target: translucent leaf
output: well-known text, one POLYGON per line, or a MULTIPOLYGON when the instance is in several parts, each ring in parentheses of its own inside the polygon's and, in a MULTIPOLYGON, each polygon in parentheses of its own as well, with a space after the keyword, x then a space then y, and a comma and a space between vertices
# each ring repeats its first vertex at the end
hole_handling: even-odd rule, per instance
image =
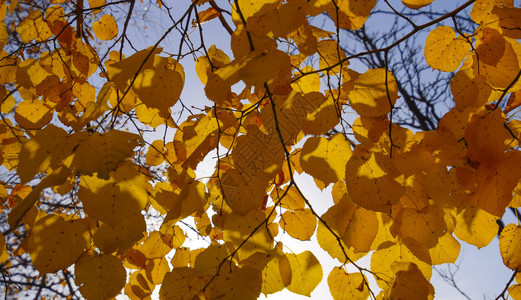
POLYGON ((136 77, 133 87, 136 94, 145 105, 155 108, 164 113, 168 112, 170 107, 174 106, 178 100, 184 85, 184 71, 181 65, 175 59, 164 57, 154 56, 151 68, 142 69, 136 77))
POLYGON ((432 265, 436 265, 446 263, 455 263, 459 255, 461 246, 459 242, 453 237, 452 233, 448 232, 439 238, 437 244, 433 247, 429 249, 429 253, 432 261, 432 265))
POLYGON ((88 224, 86 220, 80 220, 66 221, 60 216, 52 214, 39 219, 34 225, 29 240, 28 251, 34 266, 41 274, 52 273, 68 267, 76 261, 80 256, 90 245, 90 236, 88 224))
POLYGON ((402 3, 406 6, 413 9, 418 9, 422 7, 426 6, 432 3, 435 0, 402 0, 402 3))
POLYGON ((231 86, 240 80, 243 80, 247 86, 260 86, 272 79, 280 72, 289 72, 290 63, 289 56, 284 52, 277 50, 266 53, 259 50, 255 50, 243 58, 237 59, 233 61, 225 67, 217 70, 208 76, 208 81, 205 87, 205 91, 208 98, 217 104, 222 105, 229 95, 231 86), (264 70, 258 73, 257 70, 264 70))
POLYGON ((118 33, 118 27, 115 20, 113 16, 106 14, 108 15, 104 15, 98 20, 100 21, 95 21, 92 25, 92 29, 97 37, 101 40, 110 40, 116 37, 118 33))
POLYGON ((75 265, 75 281, 76 285, 80 286, 79 290, 84 297, 88 299, 101 299, 114 297, 119 294, 121 290, 124 286, 126 281, 126 272, 120 260, 112 255, 104 254, 98 256, 91 251, 88 251, 83 254, 75 265))
POLYGON ((341 28, 350 30, 354 30, 358 29, 362 27, 369 16, 372 10, 376 4, 376 0, 357 1, 344 0, 337 1, 337 5, 328 5, 328 13, 333 21, 335 21, 336 25, 341 28), (337 10, 338 12, 338 22, 336 22, 337 18, 337 10))
POLYGON ((488 100, 492 92, 491 87, 485 81, 484 76, 474 76, 472 69, 460 69, 451 80, 450 88, 457 108, 461 110, 469 106, 477 107, 485 104, 488 100))
POLYGON ((288 282, 292 279, 290 278, 291 274, 288 272, 284 272, 284 269, 280 267, 280 257, 274 256, 266 265, 262 272, 262 277, 263 279, 261 292, 267 295, 276 293, 284 289, 288 282))
POLYGON ((322 181, 327 185, 339 181, 345 174, 345 166, 351 155, 351 145, 342 134, 337 134, 331 138, 319 137, 312 137, 307 140, 303 146, 300 158, 301 166, 305 172, 322 181))
POLYGON ((521 152, 517 151, 510 151, 501 156, 501 160, 496 168, 491 168, 481 165, 478 169, 475 175, 476 185, 470 200, 474 206, 478 207, 499 218, 503 216, 506 208, 512 200, 512 192, 521 178, 521 170, 517 167, 521 162, 521 152))
POLYGON ((394 283, 390 291, 390 299, 434 299, 434 288, 421 272, 418 267, 418 266, 413 263, 395 263, 392 267, 395 277, 394 283), (414 282, 414 284, 410 283, 414 282))
POLYGON ((40 198, 40 193, 46 188, 58 185, 63 184, 71 174, 68 168, 61 167, 53 172, 44 177, 33 189, 9 214, 8 219, 8 223, 12 230, 16 229, 23 218, 26 214, 36 203, 40 198))
POLYGON ((390 104, 394 105, 398 97, 398 92, 395 78, 392 73, 381 68, 379 69, 370 69, 358 77, 354 82, 354 87, 348 94, 349 102, 354 110, 362 117, 378 117, 387 115, 391 109, 390 104))
POLYGON ((499 240, 499 245, 502 258, 505 265, 509 268, 515 270, 521 267, 521 225, 509 224, 502 230, 499 240))
POLYGON ((257 299, 260 295, 262 281, 261 272, 257 269, 246 266, 239 269, 235 269, 230 272, 228 271, 222 273, 212 281, 205 292, 205 296, 209 299, 223 298, 224 299, 257 299))
POLYGON ((367 284, 367 279, 365 279, 363 275, 359 273, 347 273, 341 268, 335 267, 330 273, 328 277, 328 284, 330 292, 334 300, 345 299, 364 300, 369 297, 369 288, 367 284))
POLYGON ((376 236, 379 227, 377 218, 374 212, 363 208, 353 203, 347 194, 344 194, 343 198, 338 201, 335 205, 329 208, 327 212, 322 215, 322 219, 333 229, 339 234, 345 244, 356 252, 367 252, 371 250, 372 243, 376 236))
MULTIPOLYGON (((482 75, 486 78, 487 82, 493 86, 501 89, 505 89, 513 82, 520 70, 519 57, 521 57, 521 48, 518 42, 506 38, 495 29, 487 28, 483 28, 483 38, 477 41, 475 47, 478 55, 473 55, 473 65, 474 73, 482 75)), ((515 87, 510 91, 516 91, 519 87, 515 87)))
POLYGON ((436 205, 430 205, 423 208, 404 208, 398 212, 398 216, 395 218, 399 228, 399 233, 402 238, 406 238, 409 237, 414 239, 429 248, 433 247, 438 243, 438 239, 443 235, 447 229, 442 208, 436 205))
POLYGON ((251 237, 250 235, 253 229, 257 227, 263 222, 266 217, 265 213, 262 211, 250 211, 249 213, 243 216, 237 214, 233 214, 227 217, 224 224, 224 240, 232 243, 236 247, 242 244, 241 248, 238 249, 238 255, 241 259, 246 258, 257 252, 266 253, 273 248, 273 241, 266 229, 266 226, 262 225, 251 237))
POLYGON ((6 262, 10 255, 9 254, 7 251, 6 246, 6 242, 5 238, 3 234, 1 234, 0 237, 0 263, 4 264, 6 262))
POLYGON ((105 179, 109 179, 109 173, 114 170, 125 160, 133 155, 133 149, 141 144, 142 140, 140 136, 132 133, 116 130, 111 130, 104 134, 96 132, 84 137, 79 137, 81 140, 75 150, 75 154, 71 166, 76 169, 79 174, 89 174, 97 173, 98 177, 105 179))
POLYGON ((143 71, 145 69, 151 68, 154 62, 153 57, 157 54, 161 52, 161 48, 151 48, 139 51, 135 53, 131 56, 124 59, 118 62, 107 65, 107 70, 111 81, 115 82, 119 90, 124 91, 129 83, 129 80, 133 78, 139 70, 143 71))
POLYGON ((144 241, 142 247, 142 251, 146 258, 159 258, 163 257, 170 252, 171 248, 168 243, 168 237, 162 234, 158 231, 150 232, 144 241))
POLYGON ((489 166, 493 166, 497 165, 506 149, 504 141, 508 138, 509 134, 503 125, 506 121, 500 109, 495 111, 481 115, 474 115, 470 121, 465 131, 465 139, 468 149, 468 156, 471 160, 483 163, 489 166))
POLYGON ((424 277, 428 280, 430 280, 432 273, 432 267, 430 257, 428 251, 421 245, 414 241, 406 240, 406 243, 402 242, 397 243, 387 242, 381 245, 371 256, 371 270, 379 275, 384 281, 378 280, 377 283, 382 288, 386 288, 388 285, 388 280, 394 277, 395 274, 391 268, 394 262, 409 263, 414 263, 420 270, 424 277))
POLYGON ((456 220, 457 224, 454 231, 456 237, 479 248, 486 246, 491 242, 498 232, 498 226, 496 222, 497 218, 483 210, 476 208, 467 208, 457 215, 456 220))
MULTIPOLYGON (((263 0, 259 1, 243 0, 239 0, 238 3, 242 14, 246 20, 252 16, 256 15, 256 14, 260 15, 266 12, 273 10, 278 6, 281 1, 279 0, 263 0)), ((238 14, 236 13, 236 9, 233 10, 234 14, 233 16, 236 20, 240 21, 238 14)))
POLYGON ((316 235, 319 246, 325 251, 332 257, 343 263, 347 263, 349 260, 356 261, 367 254, 366 252, 361 252, 355 253, 352 247, 347 247, 342 240, 337 240, 336 236, 332 234, 322 222, 319 221, 316 235))
POLYGON ((182 267, 180 268, 175 268, 170 272, 166 274, 160 289, 159 294, 160 299, 192 299, 204 291, 202 290, 210 279, 212 275, 203 275, 198 273, 194 268, 182 267))
POLYGON ((198 271, 199 274, 212 275, 217 274, 219 266, 223 260, 227 259, 229 254, 228 250, 225 246, 221 245, 210 245, 199 254, 197 255, 194 266, 194 269, 198 271))
POLYGON ((424 51, 425 53, 425 58, 428 64, 434 69, 446 72, 451 72, 457 70, 468 53, 470 49, 470 44, 462 37, 458 37, 454 38, 455 34, 454 30, 448 26, 440 26, 430 32, 427 38, 424 51))
POLYGON ((310 209, 302 209, 304 210, 287 211, 282 214, 279 223, 280 227, 288 233, 292 237, 301 240, 309 240, 314 233, 316 228, 317 220, 313 214, 310 209))
POLYGON ((195 212, 203 212, 207 201, 205 196, 205 192, 206 192, 204 183, 198 181, 194 181, 187 184, 182 188, 181 192, 178 197, 174 200, 173 204, 165 218, 162 224, 165 224, 172 220, 178 221, 177 220, 185 218, 195 212))
POLYGON ((25 129, 39 129, 48 124, 52 120, 53 114, 53 109, 48 105, 42 101, 35 99, 33 100, 26 100, 19 103, 15 111, 15 119, 18 124, 21 127, 25 129))
POLYGON ((50 124, 43 129, 36 132, 36 134, 28 141, 23 144, 19 155, 18 174, 23 183, 27 182, 33 179, 35 175, 41 172, 47 172, 49 168, 53 169, 57 169, 63 162, 70 153, 75 145, 72 143, 68 143, 68 135, 66 131, 52 124, 50 124))
POLYGON ((390 157, 380 153, 371 153, 368 157, 355 154, 350 159, 346 166, 346 183, 349 194, 355 203, 367 209, 377 211, 388 212, 393 204, 399 201, 404 189, 402 185, 395 181, 399 174, 390 157))
MULTIPOLYGON (((318 51, 320 60, 319 61, 319 67, 321 70, 326 69, 333 73, 338 73, 341 71, 341 67, 340 62, 346 57, 345 52, 340 49, 337 43, 337 41, 333 40, 323 40, 318 43, 318 51)), ((342 67, 348 67, 348 62, 343 62, 342 67)), ((326 70, 324 73, 328 73, 326 70)))
POLYGON ((47 41, 52 35, 51 31, 47 23, 43 19, 42 13, 38 10, 31 10, 27 16, 23 20, 16 28, 17 33, 18 32, 23 43, 30 43, 34 38, 38 42, 47 41))
POLYGON ((291 269, 291 283, 287 287, 288 290, 297 294, 306 296, 310 296, 312 292, 320 282, 322 280, 323 274, 322 267, 320 263, 311 251, 306 251, 297 255, 290 253, 286 253, 281 260, 287 260, 291 269))

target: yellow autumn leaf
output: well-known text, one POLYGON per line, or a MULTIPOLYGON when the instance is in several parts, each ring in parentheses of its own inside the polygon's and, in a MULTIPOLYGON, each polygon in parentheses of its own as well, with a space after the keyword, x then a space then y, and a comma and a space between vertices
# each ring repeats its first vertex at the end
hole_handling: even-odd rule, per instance
POLYGON ((345 174, 345 167, 347 162, 351 156, 351 146, 349 142, 342 134, 335 134, 332 138, 320 137, 312 137, 307 140, 302 148, 300 159, 300 161, 302 168, 305 172, 322 181, 327 185, 339 181, 345 174))
POLYGON ((353 203, 351 199, 347 198, 343 198, 336 204, 329 208, 327 212, 323 214, 322 219, 333 229, 338 233, 347 247, 352 248, 354 252, 361 253, 370 251, 371 245, 376 236, 378 229, 378 220, 374 212, 363 208, 353 203))
POLYGON ((354 82, 354 87, 348 94, 349 103, 354 110, 362 117, 378 117, 387 115, 398 98, 398 91, 395 78, 392 73, 381 68, 379 69, 370 69, 359 76, 354 82))
POLYGON ((163 221, 163 225, 169 224, 173 221, 177 221, 186 217, 196 212, 204 212, 206 203, 207 203, 205 185, 200 181, 193 181, 184 185, 179 195, 174 201, 163 221))
POLYGON ((8 224, 13 231, 20 223, 29 210, 33 207, 40 198, 40 193, 46 188, 55 186, 60 185, 66 181, 71 174, 70 169, 63 167, 61 167, 44 177, 20 203, 12 209, 8 216, 8 224))
POLYGON ((277 256, 273 256, 271 260, 267 263, 265 267, 262 271, 262 275, 263 281, 261 291, 263 293, 266 295, 273 294, 280 291, 284 289, 287 283, 291 281, 291 272, 285 272, 285 268, 280 266, 280 261, 281 257, 277 256))
POLYGON ((297 294, 310 297, 311 293, 321 281, 323 276, 322 266, 315 256, 311 251, 306 251, 299 254, 286 253, 281 259, 291 267, 291 283, 285 287, 289 290, 297 294))
POLYGON ((231 86, 240 80, 244 81, 247 86, 263 86, 263 84, 271 80, 279 73, 289 71, 290 65, 289 55, 279 50, 267 52, 256 50, 243 57, 233 61, 225 67, 219 69, 208 75, 208 81, 205 87, 205 92, 208 98, 217 104, 222 105, 229 95, 231 86), (263 70, 261 73, 255 70, 263 70))
POLYGON ((368 282, 364 275, 360 273, 349 273, 345 272, 342 268, 335 267, 330 273, 327 280, 330 292, 334 300, 352 299, 355 300, 366 300, 369 296, 369 289, 368 282))
POLYGON ((227 258, 229 254, 229 250, 225 246, 221 245, 214 245, 209 246, 197 255, 195 262, 193 265, 194 269, 198 271, 199 274, 212 275, 217 274, 218 269, 221 262, 227 258))
POLYGON ((395 275, 395 277, 393 285, 388 293, 390 299, 427 299, 432 300, 434 297, 434 288, 430 282, 425 278, 419 269, 418 266, 410 262, 405 263, 396 263, 391 266, 395 275), (410 282, 414 282, 413 286, 410 282))
POLYGON ((25 129, 39 129, 45 126, 52 120, 53 116, 53 108, 46 103, 38 99, 32 100, 25 100, 19 103, 18 104, 15 110, 15 119, 18 124, 21 127, 25 129))
POLYGON ((80 256, 90 245, 90 237, 88 221, 79 219, 80 220, 67 221, 58 215, 51 214, 40 219, 34 224, 29 241, 28 250, 35 268, 39 271, 41 275, 48 273, 52 273, 66 268, 75 262, 80 256))
POLYGON ((205 275, 201 274, 195 269, 187 267, 183 267, 179 268, 175 268, 170 272, 166 274, 158 294, 160 299, 177 299, 181 294, 184 299, 191 299, 203 292, 203 289, 211 277, 211 275, 205 275))
MULTIPOLYGON (((520 70, 521 47, 517 41, 505 37, 495 29, 485 27, 483 30, 482 38, 477 40, 475 47, 477 53, 472 56, 473 61, 472 66, 475 74, 483 75, 488 83, 493 87, 501 89, 506 89, 514 81, 520 70)), ((510 88, 511 93, 519 90, 519 84, 510 88)))
POLYGON ((75 133, 78 137, 78 145, 74 152, 75 154, 72 162, 71 167, 76 169, 77 173, 89 175, 97 172, 98 177, 104 179, 108 179, 110 172, 114 170, 125 160, 133 155, 133 149, 141 144, 142 140, 140 136, 129 132, 115 130, 111 130, 104 134, 96 132, 89 135, 80 133, 75 133))
POLYGON ((499 238, 499 245, 502 258, 505 265, 509 268, 515 270, 521 268, 521 226, 513 224, 508 224, 502 231, 499 238))
POLYGON ((121 261, 114 256, 107 254, 98 255, 89 250, 82 255, 75 265, 75 284, 80 287, 79 289, 82 295, 87 299, 102 299, 114 297, 119 294, 121 290, 124 286, 126 281, 126 272, 121 261))
POLYGON ((228 299, 258 299, 260 295, 262 281, 261 272, 253 267, 243 266, 244 267, 234 269, 229 271, 221 272, 209 285, 205 291, 205 295, 206 299, 215 299, 219 298, 228 299))
POLYGON ((96 21, 92 24, 92 28, 96 36, 97 37, 101 40, 110 40, 116 37, 118 33, 118 27, 116 22, 113 16, 106 14, 108 15, 104 15, 98 20, 100 21, 96 21))
MULTIPOLYGON (((336 236, 321 222, 319 222, 316 233, 319 246, 325 251, 332 257, 343 263, 346 263, 350 261, 354 261, 355 262, 359 259, 365 256, 368 252, 355 252, 353 247, 346 246, 342 239, 338 240, 336 236)), ((340 235, 333 229, 332 229, 335 234, 340 235)), ((322 218, 326 218, 325 213, 322 218)), ((324 219, 327 224, 328 220, 324 219)))
POLYGON ((498 226, 496 222, 498 218, 481 209, 469 207, 465 209, 456 216, 456 226, 454 232, 456 237, 464 241, 477 247, 478 249, 488 245, 498 233, 498 226))
POLYGON ((432 3, 435 0, 402 0, 402 3, 406 6, 413 9, 418 9, 422 7, 426 6, 432 3))
POLYGON ((40 172, 47 172, 51 169, 56 169, 60 167, 65 159, 70 155, 74 146, 77 146, 73 143, 69 143, 68 135, 66 131, 52 124, 48 124, 44 129, 40 130, 28 141, 24 143, 18 157, 19 159, 18 172, 21 182, 28 182, 34 178, 34 176, 40 172))
POLYGON ((94 245, 104 253, 113 253, 117 251, 116 255, 120 255, 124 253, 136 242, 143 238, 146 228, 146 224, 143 217, 135 214, 131 215, 129 213, 124 220, 114 224, 108 224, 98 220, 98 227, 93 237, 94 245))
POLYGON ((429 249, 429 253, 432 261, 432 265, 436 265, 446 263, 455 263, 457 258, 459 257, 460 251, 461 246, 458 240, 454 238, 451 232, 446 232, 445 235, 441 236, 438 240, 437 244, 433 247, 429 249))
POLYGON ((310 240, 311 236, 314 234, 317 223, 317 219, 313 214, 310 209, 301 209, 293 211, 287 211, 282 214, 279 223, 280 227, 285 231, 292 237, 303 241, 306 240, 310 240))
POLYGON ((446 72, 451 72, 457 70, 461 63, 468 53, 470 49, 470 44, 461 36, 454 38, 454 30, 448 26, 440 26, 430 32, 427 38, 424 50, 427 63, 434 69, 446 72))
POLYGON ((472 68, 460 69, 454 76, 451 81, 450 87, 456 107, 461 110, 469 106, 478 107, 488 102, 489 98, 492 93, 492 89, 489 84, 486 83, 484 76, 479 75, 475 76, 472 68))
POLYGON ((164 235, 158 231, 150 232, 143 242, 142 249, 143 254, 148 258, 158 258, 163 257, 173 249, 168 244, 168 236, 164 235))
POLYGON ((208 75, 212 73, 212 66, 215 68, 221 68, 225 66, 230 63, 230 59, 228 55, 214 45, 212 45, 208 50, 208 57, 201 57, 197 58, 196 62, 195 67, 196 72, 201 82, 206 85, 208 77, 208 75))
POLYGON ((396 180, 400 176, 398 171, 389 157, 380 153, 372 153, 368 156, 354 153, 351 157, 346 166, 346 183, 349 194, 355 203, 364 208, 375 211, 388 212, 393 204, 398 202, 405 188, 396 180))
POLYGON ((329 2, 328 9, 328 13, 332 20, 335 21, 336 25, 340 28, 351 30, 355 30, 361 28, 364 24, 368 18, 372 10, 376 4, 376 0, 357 1, 347 0, 338 0, 335 6, 329 2))
POLYGON ((39 10, 30 10, 27 16, 23 20, 16 28, 16 31, 19 33, 21 41, 25 43, 28 43, 35 39, 38 42, 42 42, 47 40, 51 38, 52 33, 48 25, 44 20, 42 14, 39 10))
POLYGON ((122 164, 112 175, 108 180, 101 179, 97 176, 81 176, 81 180, 78 195, 84 206, 85 213, 91 217, 109 224, 115 225, 134 215, 142 217, 141 210, 145 208, 147 201, 146 178, 130 164, 122 164))
POLYGON ((392 265, 396 263, 412 263, 416 265, 425 279, 429 281, 432 275, 432 267, 430 257, 428 251, 421 245, 416 242, 409 240, 394 243, 389 241, 382 244, 379 247, 371 256, 371 271, 378 273, 382 280, 377 280, 378 285, 382 288, 388 288, 389 280, 395 277, 395 273, 392 269, 392 265))
POLYGON ((120 91, 124 91, 127 87, 130 82, 129 82, 138 72, 152 67, 154 60, 155 55, 160 54, 163 48, 154 47, 150 47, 150 48, 139 51, 128 57, 120 61, 113 63, 107 65, 107 71, 109 75, 109 79, 115 83, 117 87, 120 91))
POLYGON ((10 255, 9 254, 7 251, 6 244, 5 236, 2 233, 0 236, 0 263, 3 264, 8 260, 10 255))
POLYGON ((135 78, 133 88, 135 93, 146 106, 156 108, 163 113, 169 112, 170 107, 177 103, 184 85, 184 71, 182 65, 172 58, 157 56, 152 58, 153 62, 151 68, 142 69, 135 78))
POLYGON ((263 211, 251 211, 244 215, 236 214, 229 215, 224 222, 224 241, 231 242, 234 247, 242 245, 237 252, 239 259, 245 259, 257 252, 266 253, 273 248, 273 241, 265 226, 261 226, 254 234, 250 236, 252 229, 257 227, 265 220, 266 216, 263 211))
POLYGON ((441 207, 437 205, 429 205, 423 208, 404 208, 400 210, 395 218, 399 228, 399 233, 402 238, 405 238, 409 237, 414 239, 424 245, 429 249, 433 247, 438 243, 438 239, 444 234, 447 228, 444 218, 444 213, 441 207))
MULTIPOLYGON (((240 0, 237 2, 245 20, 248 20, 252 16, 257 15, 261 15, 266 12, 274 10, 279 4, 282 0, 262 0, 258 1, 244 0, 240 0)), ((240 22, 240 18, 237 12, 237 8, 234 8, 232 18, 240 22)))
POLYGON ((338 73, 341 71, 341 67, 347 67, 349 62, 343 62, 341 66, 340 63, 346 57, 345 52, 340 49, 339 46, 335 40, 323 40, 318 42, 319 67, 322 70, 326 69, 327 70, 322 72, 327 73, 338 73))
POLYGON ((291 85, 294 90, 300 92, 304 94, 314 92, 320 92, 320 77, 318 72, 314 72, 315 70, 309 66, 305 66, 302 70, 302 74, 298 72, 294 74, 294 78, 299 78, 293 83, 291 85), (303 73, 311 73, 303 75, 303 73))

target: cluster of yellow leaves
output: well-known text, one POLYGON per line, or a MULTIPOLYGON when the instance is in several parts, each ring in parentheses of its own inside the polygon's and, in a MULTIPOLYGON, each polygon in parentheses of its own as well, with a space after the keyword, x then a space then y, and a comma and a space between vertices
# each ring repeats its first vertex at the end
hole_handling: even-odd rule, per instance
MULTIPOLYGON (((377 1, 237 0, 231 8, 235 28, 231 36, 232 57, 212 45, 196 61, 195 70, 212 105, 176 125, 171 116, 186 81, 182 64, 154 46, 126 57, 114 51, 101 63, 97 52, 76 33, 61 5, 55 4, 43 12, 32 9, 16 28, 22 43, 55 41, 57 46, 41 53, 39 58, 23 58, 2 50, 0 64, 2 114, 14 113, 15 124, 4 118, 0 128, 0 163, 20 177, 19 186, 2 186, 2 198, 8 198, 11 231, 23 223, 29 235, 16 253, 27 252, 39 274, 52 273, 75 264, 75 282, 86 299, 112 298, 123 290, 131 298, 149 298, 158 284, 160 298, 253 299, 285 289, 308 297, 325 276, 320 263, 312 252, 284 253, 279 233, 304 241, 316 235, 319 245, 339 263, 326 277, 333 299, 367 299, 372 292, 367 276, 375 276, 383 298, 432 299, 435 293, 430 281, 433 265, 456 262, 460 248, 459 239, 480 248, 489 244, 499 230, 496 222, 508 207, 520 207, 518 184, 521 178, 520 123, 506 115, 520 105, 521 34, 512 28, 521 23, 521 10, 508 1, 476 0, 470 17, 479 25, 474 32, 463 33, 443 25, 430 31, 425 44, 425 61, 434 69, 456 73, 450 84, 456 106, 441 119, 437 131, 415 132, 395 124, 388 118, 400 96, 394 74, 384 68, 368 70, 361 74, 353 71, 333 34, 309 24, 308 18, 326 12, 340 29, 355 30, 364 25, 377 1), (155 139, 145 152, 141 135, 113 129, 114 119, 123 114, 153 128, 163 125, 175 128, 174 140, 155 139), (333 206, 319 216, 294 180, 295 171, 311 175, 321 190, 332 184, 333 206), (47 213, 36 206, 47 187, 60 194, 72 193, 82 208, 81 214, 47 213), (184 248, 185 234, 177 223, 192 217, 197 231, 212 241, 208 247, 197 249, 184 248), (214 149, 226 149, 208 183, 196 179, 194 169, 214 149), (333 133, 348 106, 359 116, 350 126, 355 140, 348 140, 345 134, 333 133), (342 266, 356 261, 371 252, 371 272, 347 273, 342 266), (142 212, 152 207, 165 217, 158 231, 148 229, 142 212), (151 173, 133 158, 141 154, 147 166, 165 166, 164 181, 155 182, 151 173), (339 86, 324 90, 321 77, 339 76, 339 86), (106 82, 98 91, 89 80, 97 71, 106 82), (281 50, 280 40, 293 44, 299 53, 291 55, 281 50), (500 110, 498 102, 511 92, 506 111, 500 110), (15 85, 18 104, 6 87, 15 85), (235 85, 241 81, 245 88, 237 95, 235 85), (169 262, 165 255, 175 253, 169 262)), ((521 228, 511 224, 504 228, 499 243, 504 264, 515 271, 521 268, 521 228)), ((118 36, 118 25, 111 14, 104 14, 91 25, 97 40, 110 41, 118 36)), ((214 20, 220 13, 214 8, 199 13, 200 22, 214 20)), ((403 0, 403 5, 416 10, 434 0, 403 0)), ((3 235, 0 240, 0 263, 10 258, 3 235)), ((5 23, 0 23, 0 45, 5 46, 9 39, 5 23)), ((515 297, 521 297, 520 277, 509 291, 515 297)), ((102 7, 105 1, 89 1, 91 7, 102 7)))

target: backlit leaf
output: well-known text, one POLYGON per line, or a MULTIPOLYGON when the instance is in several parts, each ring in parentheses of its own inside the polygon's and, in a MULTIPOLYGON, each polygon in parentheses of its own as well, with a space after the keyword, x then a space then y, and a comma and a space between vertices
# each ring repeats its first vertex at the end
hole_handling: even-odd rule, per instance
POLYGON ((90 245, 90 236, 88 222, 80 219, 69 221, 64 220, 61 216, 51 214, 37 221, 34 225, 29 241, 29 253, 34 266, 41 274, 52 273, 66 268, 75 262, 80 256, 90 245))
POLYGON ((108 15, 104 15, 98 20, 100 21, 96 21, 92 24, 92 28, 97 37, 101 40, 110 40, 117 36, 118 32, 118 27, 113 16, 106 14, 108 15))
POLYGON ((335 268, 329 273, 328 280, 329 289, 334 300, 345 299, 366 300, 369 296, 369 288, 367 285, 367 281, 362 274, 358 273, 349 273, 345 272, 342 268, 335 268))
POLYGON ((88 299, 101 299, 114 297, 119 294, 126 281, 126 271, 119 259, 111 255, 106 254, 98 255, 91 252, 93 251, 88 251, 83 254, 75 265, 75 281, 76 285, 80 286, 79 290, 84 297, 88 299))
POLYGON ((515 270, 521 268, 521 226, 513 224, 508 224, 502 231, 499 240, 499 244, 501 255, 503 259, 504 264, 511 269, 515 270))
POLYGON ((391 109, 390 105, 394 105, 398 97, 396 81, 392 73, 383 69, 370 69, 356 79, 354 83, 354 89, 348 93, 348 99, 353 109, 362 117, 377 117, 387 115, 391 109))
POLYGON ((413 9, 418 9, 422 7, 426 6, 432 3, 435 0, 402 0, 402 3, 406 6, 413 9))
POLYGON ((331 183, 336 182, 345 176, 345 166, 351 155, 351 145, 342 134, 337 134, 330 139, 323 137, 312 137, 305 141, 300 158, 301 158, 301 165, 305 172, 322 181, 327 185, 331 183))
POLYGON ((470 50, 470 45, 464 38, 459 36, 454 38, 455 33, 451 27, 447 26, 440 26, 430 32, 427 38, 425 48, 425 58, 428 64, 434 69, 446 72, 452 72, 459 68, 461 63, 470 50))
POLYGON ((291 282, 287 287, 288 290, 297 294, 306 296, 310 296, 312 292, 320 282, 323 276, 322 268, 320 263, 311 251, 306 251, 299 254, 292 254, 288 253, 280 260, 287 260, 291 269, 291 282))
POLYGON ((309 240, 315 231, 317 221, 315 216, 312 213, 310 209, 305 209, 303 210, 287 211, 282 214, 279 224, 283 230, 287 231, 288 234, 294 238, 301 240, 309 240))
POLYGON ((397 182, 398 172, 392 161, 386 156, 380 153, 372 153, 368 155, 360 155, 355 152, 346 165, 346 182, 348 193, 356 204, 367 209, 377 211, 388 212, 391 207, 394 203, 398 202, 403 192, 403 186, 397 182))

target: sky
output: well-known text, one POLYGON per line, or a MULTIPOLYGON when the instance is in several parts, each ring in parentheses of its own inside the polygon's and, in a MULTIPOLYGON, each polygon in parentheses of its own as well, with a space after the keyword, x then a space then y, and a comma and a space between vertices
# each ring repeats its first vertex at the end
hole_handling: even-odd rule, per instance
MULTIPOLYGON (((457 270, 454 277, 459 288, 472 299, 494 299, 504 288, 506 283, 513 272, 504 266, 499 252, 497 236, 488 246, 479 250, 474 246, 461 242, 462 247, 456 265, 451 265, 450 270, 457 270)), ((311 249, 323 266, 323 280, 312 294, 311 299, 331 299, 327 283, 327 277, 332 268, 340 265, 318 246, 315 236, 310 242, 297 241, 286 235, 280 235, 287 250, 298 253, 311 249)), ((185 86, 182 93, 181 98, 185 105, 202 108, 213 104, 205 96, 203 86, 195 73, 195 62, 189 58, 181 61, 186 74, 185 86)), ((318 213, 322 214, 332 205, 331 186, 322 191, 317 188, 310 176, 306 175, 298 175, 297 182, 318 213)), ((202 26, 207 47, 214 44, 231 56, 228 33, 220 26, 216 18, 202 26)), ((441 278, 437 272, 433 271, 431 282, 435 288, 435 299, 466 299, 463 295, 441 278)), ((215 164, 214 153, 210 154, 198 167, 196 173, 199 178, 211 176, 215 164)), ((135 43, 146 48, 157 34, 156 30, 143 30, 136 38, 135 43)), ((156 25, 160 26, 163 21, 169 23, 163 16, 150 12, 145 17, 151 29, 156 25)), ((307 297, 296 295, 286 290, 279 293, 267 296, 268 299, 307 299, 307 297)), ((464 1, 438 0, 434 2, 436 9, 445 9, 449 10, 464 1)), ((193 248, 203 247, 207 245, 187 231, 188 236, 193 240, 188 244, 183 245, 193 248)), ((163 43, 165 49, 176 49, 177 36, 172 36, 163 43)), ((370 20, 369 25, 385 27, 385 19, 370 20)), ((360 265, 364 267, 369 267, 370 260, 368 255, 359 261, 360 265)), ((197 45, 199 32, 195 28, 190 36, 197 45)), ((512 214, 508 211, 505 219, 506 223, 516 222, 512 214)), ((442 272, 449 270, 448 264, 435 267, 442 272)), ((399 0, 389 2, 399 8, 399 0)), ((157 130, 162 138, 163 128, 157 130)), ((149 143, 158 137, 151 136, 149 143)), ((426 37, 427 30, 421 34, 426 37)), ((179 112, 174 107, 174 114, 179 112)), ((357 68, 355 63, 350 67, 357 68)), ((266 298, 263 294, 260 299, 266 298)), ((520 1, 515 1, 518 6, 520 1)), ((373 288, 377 285, 373 282, 373 288)), ((179 12, 185 11, 180 8, 179 12)), ((357 67, 363 69, 362 65, 357 67)))

